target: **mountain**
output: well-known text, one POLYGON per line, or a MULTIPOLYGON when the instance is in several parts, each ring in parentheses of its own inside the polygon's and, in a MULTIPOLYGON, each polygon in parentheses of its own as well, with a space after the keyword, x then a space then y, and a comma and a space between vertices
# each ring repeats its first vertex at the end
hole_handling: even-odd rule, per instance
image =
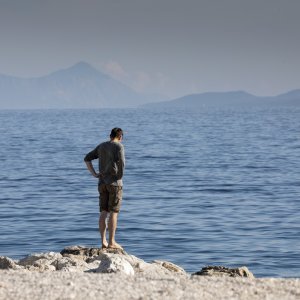
POLYGON ((84 62, 80 62, 69 68, 57 71, 46 76, 35 78, 29 78, 27 79, 3 75, 0 75, 0 108, 82 108, 98 108, 109 107, 113 108, 132 107, 151 101, 158 101, 157 97, 152 97, 148 95, 139 94, 133 90, 116 80, 92 67, 92 66, 84 62))
POLYGON ((294 90, 287 93, 276 96, 268 97, 263 97, 255 96, 246 92, 242 91, 220 92, 210 92, 198 94, 194 94, 185 96, 172 100, 155 103, 148 103, 142 106, 144 107, 153 108, 193 108, 216 107, 220 107, 224 106, 229 107, 253 106, 286 105, 296 105, 300 106, 300 90, 294 90))
POLYGON ((31 78, 22 78, 4 75, 0 75, 0 109, 61 108, 118 108, 142 106, 147 107, 186 108, 218 107, 223 106, 229 107, 267 105, 285 105, 300 106, 300 89, 291 91, 274 97, 258 97, 242 91, 224 92, 213 92, 189 95, 172 100, 157 102, 167 99, 163 96, 153 95, 146 95, 138 93, 127 86, 94 68, 86 62, 80 62, 69 68, 57 71, 43 77, 31 78))
POLYGON ((281 94, 275 97, 271 100, 278 104, 283 104, 283 103, 287 105, 296 105, 300 106, 300 89, 296 89, 283 94, 281 94))

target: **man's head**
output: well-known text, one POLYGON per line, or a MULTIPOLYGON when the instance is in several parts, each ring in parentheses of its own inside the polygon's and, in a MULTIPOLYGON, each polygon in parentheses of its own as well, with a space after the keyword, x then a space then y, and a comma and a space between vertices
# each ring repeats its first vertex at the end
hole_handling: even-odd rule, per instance
POLYGON ((121 141, 123 136, 123 132, 121 128, 113 128, 111 131, 111 132, 110 136, 111 140, 117 140, 121 141))

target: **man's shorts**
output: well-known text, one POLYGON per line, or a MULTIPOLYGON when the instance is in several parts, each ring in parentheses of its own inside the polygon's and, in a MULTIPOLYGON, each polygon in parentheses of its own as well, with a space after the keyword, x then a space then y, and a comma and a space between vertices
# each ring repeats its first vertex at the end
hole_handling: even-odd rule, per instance
POLYGON ((105 184, 100 184, 99 186, 98 184, 99 198, 99 203, 100 211, 117 212, 117 214, 120 210, 122 199, 122 186, 117 186, 105 184))

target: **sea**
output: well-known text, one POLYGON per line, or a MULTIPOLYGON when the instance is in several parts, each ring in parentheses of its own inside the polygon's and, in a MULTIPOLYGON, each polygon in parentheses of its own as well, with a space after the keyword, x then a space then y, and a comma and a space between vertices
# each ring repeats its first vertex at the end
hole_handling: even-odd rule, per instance
POLYGON ((122 207, 119 217, 116 238, 126 251, 149 262, 153 260, 167 260, 180 266, 190 273, 196 272, 207 265, 220 265, 228 267, 246 266, 258 277, 300 277, 300 107, 206 108, 196 109, 154 109, 149 108, 127 109, 61 110, 0 110, 0 255, 18 259, 32 253, 60 251, 66 246, 77 245, 100 247, 98 224, 99 215, 97 181, 87 170, 83 160, 84 156, 100 143, 109 139, 110 130, 114 127, 120 127, 125 131, 123 143, 126 157, 122 207))

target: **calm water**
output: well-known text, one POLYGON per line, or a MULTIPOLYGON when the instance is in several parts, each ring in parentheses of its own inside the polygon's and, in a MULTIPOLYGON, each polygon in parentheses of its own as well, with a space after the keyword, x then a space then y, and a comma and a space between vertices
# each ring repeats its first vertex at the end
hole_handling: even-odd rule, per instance
POLYGON ((107 137, 112 127, 119 126, 125 130, 124 144, 126 152, 127 166, 124 181, 124 199, 116 238, 128 252, 149 261, 156 259, 169 260, 192 272, 197 271, 206 265, 247 266, 258 276, 300 277, 300 108, 278 108, 273 109, 184 111, 120 110, 32 111, 0 111, 0 255, 18 258, 30 253, 50 250, 60 251, 64 246, 78 244, 99 247, 97 182, 87 171, 83 162, 84 155, 107 137))

